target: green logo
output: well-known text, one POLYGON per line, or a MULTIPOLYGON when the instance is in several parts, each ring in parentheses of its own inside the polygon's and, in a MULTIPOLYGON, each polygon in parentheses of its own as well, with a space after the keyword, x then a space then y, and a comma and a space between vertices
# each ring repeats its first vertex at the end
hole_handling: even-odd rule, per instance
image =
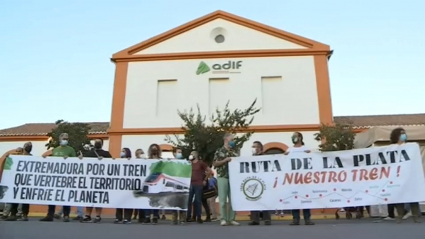
POLYGON ((261 179, 257 177, 249 177, 244 180, 243 181, 241 185, 241 190, 245 196, 247 200, 252 201, 257 201, 262 198, 261 197, 266 189, 266 185, 265 182, 261 179))
POLYGON ((196 74, 198 75, 206 73, 210 71, 210 68, 205 62, 201 61, 197 69, 196 74))
POLYGON ((11 170, 13 163, 13 159, 9 157, 7 157, 5 162, 4 167, 3 169, 6 170, 11 170))

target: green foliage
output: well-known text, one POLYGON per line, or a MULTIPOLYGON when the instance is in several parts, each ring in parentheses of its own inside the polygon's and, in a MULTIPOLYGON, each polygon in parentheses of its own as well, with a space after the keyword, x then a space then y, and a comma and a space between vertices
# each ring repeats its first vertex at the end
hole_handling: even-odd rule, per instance
POLYGON ((256 99, 249 107, 243 110, 239 109, 233 110, 229 109, 229 101, 226 105, 223 110, 216 109, 215 113, 210 117, 210 122, 206 122, 206 117, 201 112, 201 111, 198 105, 196 114, 192 108, 189 112, 183 111, 185 112, 178 111, 178 115, 182 119, 183 123, 182 129, 184 130, 183 136, 179 135, 174 135, 174 137, 167 135, 165 140, 174 146, 174 147, 182 149, 183 155, 187 158, 191 151, 194 150, 198 151, 201 158, 210 165, 212 163, 215 151, 219 148, 223 146, 223 138, 226 133, 239 133, 235 138, 236 148, 240 149, 247 140, 252 136, 253 132, 248 130, 249 126, 254 120, 254 115, 260 111, 260 109, 255 107, 256 99), (241 132, 247 132, 242 134, 241 132))
POLYGON ((69 141, 68 145, 72 147, 76 150, 77 154, 80 151, 84 153, 87 150, 83 147, 86 145, 91 145, 90 140, 88 137, 90 126, 84 123, 70 123, 63 120, 59 120, 54 123, 58 126, 51 130, 51 132, 47 134, 52 139, 45 145, 48 150, 55 147, 59 146, 59 136, 63 133, 68 133, 69 141))
POLYGON ((324 142, 319 146, 321 151, 332 151, 349 150, 354 148, 354 143, 355 135, 353 128, 351 124, 337 124, 333 125, 322 125, 320 128, 320 132, 315 134, 315 139, 318 141, 324 142))

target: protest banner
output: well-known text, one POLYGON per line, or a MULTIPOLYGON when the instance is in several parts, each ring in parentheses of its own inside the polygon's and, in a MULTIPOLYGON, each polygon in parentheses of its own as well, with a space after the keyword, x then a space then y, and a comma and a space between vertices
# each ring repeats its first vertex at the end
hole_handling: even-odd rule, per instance
POLYGON ((294 209, 333 208, 425 201, 425 182, 419 145, 414 142, 402 145, 392 145, 384 147, 375 147, 364 149, 319 153, 294 152, 287 155, 273 155, 233 158, 229 165, 232 207, 235 211, 258 210, 294 209))
POLYGON ((85 159, 71 158, 66 159, 60 158, 46 158, 30 156, 11 156, 6 159, 2 180, 0 184, 0 202, 54 205, 83 206, 109 208, 169 209, 186 210, 192 169, 190 163, 183 160, 119 160, 105 159, 101 160, 90 158, 85 159))

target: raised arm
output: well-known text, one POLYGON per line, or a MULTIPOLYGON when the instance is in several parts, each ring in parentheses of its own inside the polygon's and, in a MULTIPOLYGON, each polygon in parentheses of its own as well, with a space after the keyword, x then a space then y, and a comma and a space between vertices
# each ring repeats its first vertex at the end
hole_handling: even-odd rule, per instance
POLYGON ((53 154, 53 150, 49 150, 47 151, 41 155, 43 156, 41 157, 45 158, 52 155, 53 154))

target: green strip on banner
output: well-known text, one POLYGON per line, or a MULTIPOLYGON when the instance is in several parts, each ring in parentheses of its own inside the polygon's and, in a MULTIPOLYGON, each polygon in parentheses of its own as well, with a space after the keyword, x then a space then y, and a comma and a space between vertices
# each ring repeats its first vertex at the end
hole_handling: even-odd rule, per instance
POLYGON ((163 173, 169 176, 175 177, 190 178, 191 178, 192 169, 192 165, 185 163, 187 162, 171 161, 158 161, 160 162, 153 163, 150 167, 150 172, 151 174, 156 173, 163 173))

